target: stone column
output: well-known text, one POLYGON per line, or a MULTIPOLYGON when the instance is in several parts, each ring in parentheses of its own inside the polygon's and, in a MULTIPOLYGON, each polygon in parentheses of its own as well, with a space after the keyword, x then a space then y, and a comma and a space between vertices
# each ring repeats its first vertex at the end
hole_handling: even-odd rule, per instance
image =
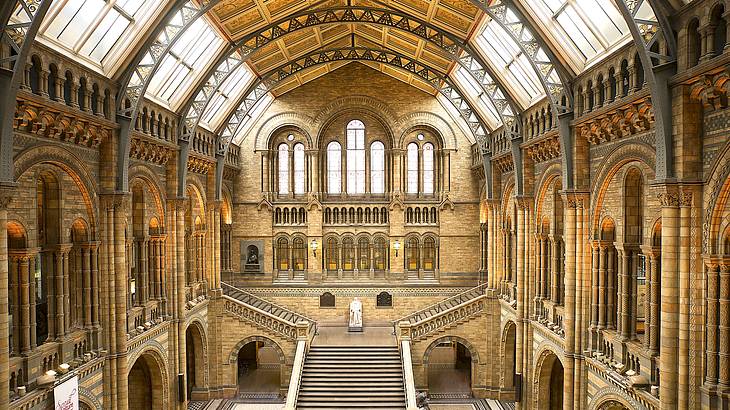
MULTIPOLYGON (((130 202, 129 195, 114 195, 114 198, 113 229, 114 274, 112 277, 115 282, 116 303, 115 310, 115 333, 111 336, 116 339, 117 353, 126 352, 127 316, 127 308, 126 299, 128 291, 128 265, 126 250, 126 237, 127 207, 130 202)), ((126 354, 118 354, 116 361, 117 368, 115 372, 117 388, 117 410, 126 410, 128 406, 128 377, 127 358, 126 354)))
POLYGON ((12 320, 8 325, 9 335, 12 335, 12 344, 9 345, 9 351, 10 355, 18 354, 21 350, 20 311, 20 268, 19 270, 20 259, 14 255, 10 255, 8 259, 8 312, 12 316, 12 320))
POLYGON ((651 329, 651 318, 652 314, 651 309, 651 284, 653 280, 651 261, 652 263, 651 251, 642 249, 642 252, 645 257, 645 282, 644 317, 644 336, 642 341, 645 351, 650 351, 651 329))
POLYGON ((598 329, 605 329, 606 327, 607 304, 606 302, 609 295, 606 294, 607 290, 607 269, 608 247, 605 243, 601 243, 599 247, 599 286, 598 293, 599 291, 598 312, 598 323, 597 325, 598 329))
POLYGON ((652 356, 655 356, 659 354, 658 334, 659 330, 660 288, 660 272, 658 264, 660 259, 655 253, 652 253, 650 261, 651 267, 650 298, 651 309, 650 330, 650 335, 649 350, 652 356))
POLYGON ((612 329, 618 329, 618 315, 616 314, 617 310, 616 289, 617 283, 614 282, 616 278, 614 274, 616 268, 614 265, 615 258, 614 257, 614 252, 617 252, 615 248, 609 245, 607 252, 607 268, 606 272, 607 294, 606 314, 607 318, 607 328, 612 329))
POLYGON ((92 316, 93 312, 92 301, 91 265, 91 248, 87 243, 78 250, 81 254, 82 276, 83 304, 82 302, 83 307, 82 311, 84 316, 83 324, 86 329, 92 328, 92 316))
POLYGON ((551 299, 553 303, 558 304, 558 303, 562 304, 565 302, 561 299, 560 292, 561 286, 560 282, 559 259, 560 261, 559 250, 559 246, 557 238, 553 236, 550 241, 552 250, 551 251, 551 255, 552 259, 551 264, 551 270, 552 278, 551 282, 552 286, 551 293, 551 299))
MULTIPOLYGON (((708 386, 712 388, 716 386, 718 381, 718 354, 717 347, 718 343, 717 324, 717 315, 711 314, 706 316, 706 377, 705 381, 708 386)), ((714 261, 710 261, 705 265, 707 282, 707 312, 719 312, 719 265, 714 261)))
POLYGON ((54 320, 55 324, 54 328, 56 333, 53 336, 55 340, 59 340, 65 333, 64 303, 63 284, 63 255, 60 246, 53 251, 54 271, 53 301, 55 308, 54 310, 55 314, 54 320))
POLYGON ((539 234, 535 234, 535 242, 537 243, 536 250, 536 267, 537 271, 536 280, 536 285, 535 304, 534 315, 535 319, 541 317, 542 307, 542 290, 544 282, 544 275, 542 261, 543 263, 543 241, 539 234))
POLYGON ((613 100, 611 96, 611 76, 609 72, 604 80, 604 101, 603 106, 606 106, 610 104, 613 100))
POLYGON ((720 266, 720 288, 719 311, 719 343, 720 347, 719 358, 719 386, 724 389, 730 388, 730 261, 723 260, 720 266))
POLYGON ((702 37, 703 51, 701 55, 700 62, 708 61, 714 57, 714 37, 715 25, 708 24, 700 28, 701 37, 702 37))
POLYGON ((271 182, 270 181, 270 169, 269 152, 265 150, 261 152, 262 173, 261 178, 261 188, 263 196, 267 196, 270 191, 271 182))
MULTIPOLYGON (((176 202, 175 216, 176 218, 176 226, 177 272, 173 288, 176 299, 176 309, 174 313, 174 319, 177 324, 177 373, 186 374, 186 351, 184 319, 185 315, 185 246, 185 223, 184 219, 185 215, 185 198, 179 198, 176 202)), ((183 387, 187 384, 183 380, 183 387)), ((178 392, 184 395, 186 392, 178 392)))
POLYGON ((678 363, 677 359, 679 311, 679 282, 677 253, 679 242, 679 202, 676 190, 672 187, 666 187, 665 191, 660 196, 662 207, 662 253, 661 262, 662 270, 661 293, 660 365, 660 409, 677 409, 678 363))
MULTIPOLYGON (((8 408, 10 396, 9 344, 8 301, 8 249, 7 234, 4 233, 0 235, 0 408, 8 408)), ((16 194, 13 186, 4 185, 0 187, 0 226, 6 228, 8 219, 7 212, 7 208, 11 200, 16 194)))
MULTIPOLYGON (((526 210, 529 209, 526 199, 522 197, 516 197, 517 208, 516 229, 517 233, 516 268, 516 278, 512 277, 512 284, 519 284, 515 297, 517 301, 516 318, 516 346, 515 350, 516 370, 524 375, 526 370, 523 365, 524 362, 525 350, 529 347, 525 346, 524 321, 526 310, 526 291, 525 268, 526 262, 524 257, 525 243, 527 238, 525 236, 526 210)), ((522 408, 522 403, 516 402, 518 410, 522 408)), ((524 386, 521 392, 516 392, 516 394, 523 395, 525 390, 524 386)))
POLYGON ((575 316, 576 298, 575 294, 576 280, 576 222, 577 208, 581 205, 576 193, 565 193, 563 201, 565 205, 564 210, 565 270, 565 293, 563 302, 565 307, 564 323, 565 335, 565 351, 563 400, 563 410, 572 410, 574 406, 574 399, 576 395, 574 391, 574 360, 573 356, 575 352, 575 316))
POLYGON ((630 312, 632 304, 630 298, 631 284, 630 261, 632 251, 625 248, 623 248, 620 255, 620 310, 620 329, 619 336, 620 340, 625 341, 629 340, 631 335, 631 314, 630 312))
POLYGON ((600 276, 599 272, 600 266, 600 244, 595 240, 592 245, 592 268, 591 291, 592 289, 591 298, 591 319, 590 326, 594 329, 598 327, 599 319, 599 290, 600 276))

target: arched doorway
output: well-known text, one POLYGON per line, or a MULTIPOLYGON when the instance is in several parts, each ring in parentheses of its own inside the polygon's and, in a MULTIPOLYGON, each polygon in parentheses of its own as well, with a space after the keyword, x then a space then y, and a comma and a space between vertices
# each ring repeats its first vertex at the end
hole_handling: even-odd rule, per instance
POLYGON ((446 337, 435 341, 427 348, 424 357, 424 362, 427 379, 427 387, 430 396, 435 398, 442 397, 448 398, 461 397, 472 397, 472 372, 474 364, 478 362, 475 352, 471 350, 471 346, 465 341, 458 338, 446 337))
POLYGON ((195 400, 194 391, 197 388, 203 388, 205 385, 205 351, 204 347, 205 340, 198 324, 191 324, 186 330, 186 382, 187 396, 189 400, 195 400))
POLYGON ((503 367, 502 365, 503 373, 502 377, 503 379, 503 387, 509 390, 515 387, 516 352, 516 327, 513 322, 509 322, 505 327, 503 338, 503 367))
POLYGON ((604 402, 598 406, 598 410, 629 410, 625 405, 618 401, 614 400, 609 400, 604 402))
POLYGON ((139 357, 135 362, 128 374, 128 409, 153 410, 164 408, 164 391, 162 370, 152 354, 146 353, 139 357))
POLYGON ((267 339, 258 339, 243 343, 237 354, 237 366, 236 370, 238 392, 239 398, 278 398, 281 391, 281 369, 283 357, 280 349, 272 342, 267 339))
POLYGON ((537 368, 538 383, 536 387, 537 391, 535 397, 538 402, 540 408, 555 410, 563 410, 563 395, 564 369, 561 361, 551 350, 545 350, 538 361, 537 368))

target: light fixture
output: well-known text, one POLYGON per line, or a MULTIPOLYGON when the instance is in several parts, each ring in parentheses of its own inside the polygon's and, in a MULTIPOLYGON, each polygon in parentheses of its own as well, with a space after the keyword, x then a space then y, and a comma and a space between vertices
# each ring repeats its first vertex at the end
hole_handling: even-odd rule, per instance
POLYGON ((400 244, 399 240, 396 240, 393 246, 395 250, 395 254, 396 258, 398 255, 398 251, 399 251, 401 247, 401 242, 400 244))
POLYGON ((313 256, 316 257, 316 252, 318 248, 318 242, 315 240, 317 239, 313 239, 311 243, 311 247, 313 252, 313 256))

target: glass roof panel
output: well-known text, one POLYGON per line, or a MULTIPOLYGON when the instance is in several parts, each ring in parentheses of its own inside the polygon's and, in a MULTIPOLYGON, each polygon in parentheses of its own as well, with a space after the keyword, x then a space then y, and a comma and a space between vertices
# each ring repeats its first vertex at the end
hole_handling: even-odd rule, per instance
POLYGON ((225 42, 204 17, 195 21, 173 46, 169 54, 164 57, 159 68, 150 81, 146 95, 166 104, 173 109, 177 109, 190 90, 199 80, 208 65, 215 61, 215 57, 224 46, 225 42))
POLYGON ((579 73, 590 63, 605 55, 605 51, 628 39, 630 35, 628 28, 620 13, 612 1, 594 0, 537 0, 522 3, 535 16, 538 23, 544 27, 544 32, 549 33, 565 54, 571 61, 579 73))
POLYGON ((481 118, 484 118, 487 122, 487 126, 492 130, 496 129, 502 124, 497 109, 481 88, 472 75, 468 74, 465 68, 461 67, 454 74, 453 79, 459 89, 479 113, 481 118))
POLYGON ((253 108, 246 116, 233 139, 232 140, 236 145, 240 145, 243 140, 258 119, 274 100, 274 97, 268 92, 253 108))
POLYGON ((496 22, 490 21, 485 24, 483 31, 475 37, 475 47, 491 66, 494 72, 501 77, 502 83, 509 87, 517 101, 523 107, 527 107, 544 95, 540 79, 535 71, 526 55, 522 53, 520 47, 504 29, 496 22))
POLYGON ((246 64, 241 64, 223 83, 215 92, 210 101, 201 119, 201 124, 214 132, 221 124, 227 113, 231 112, 233 106, 240 98, 245 90, 252 82, 254 78, 253 74, 246 64))
POLYGON ((129 48, 135 45, 147 23, 162 9, 166 2, 154 0, 61 0, 54 3, 49 10, 39 33, 41 38, 59 47, 71 55, 81 57, 81 62, 99 69, 107 75, 111 74, 109 70, 119 58, 127 57, 129 48))

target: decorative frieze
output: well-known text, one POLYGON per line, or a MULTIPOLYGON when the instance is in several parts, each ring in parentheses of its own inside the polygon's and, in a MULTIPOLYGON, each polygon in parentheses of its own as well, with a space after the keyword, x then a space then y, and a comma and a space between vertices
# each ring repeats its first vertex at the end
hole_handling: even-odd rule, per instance
POLYGON ((654 120, 653 109, 648 97, 647 97, 612 111, 602 114, 576 125, 576 133, 587 140, 591 144, 596 145, 642 133, 650 130, 653 126, 654 120))

